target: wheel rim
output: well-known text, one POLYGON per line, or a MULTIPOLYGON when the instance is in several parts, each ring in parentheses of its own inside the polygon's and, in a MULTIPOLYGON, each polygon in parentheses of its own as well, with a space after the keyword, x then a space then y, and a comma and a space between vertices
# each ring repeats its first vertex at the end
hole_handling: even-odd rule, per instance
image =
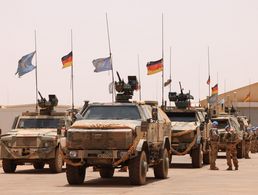
POLYGON ((61 152, 58 153, 57 166, 62 169, 63 161, 62 157, 60 153, 61 152))
POLYGON ((141 161, 141 176, 144 177, 146 176, 147 170, 147 164, 145 152, 144 154, 141 161))
POLYGON ((164 172, 167 174, 169 167, 169 159, 167 150, 165 150, 164 155, 164 163, 163 161, 164 165, 164 172))

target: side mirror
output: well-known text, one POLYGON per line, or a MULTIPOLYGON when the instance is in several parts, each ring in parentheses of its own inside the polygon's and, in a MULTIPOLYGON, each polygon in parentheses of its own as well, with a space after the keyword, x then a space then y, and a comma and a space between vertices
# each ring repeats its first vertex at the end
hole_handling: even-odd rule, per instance
POLYGON ((152 110, 152 120, 157 121, 158 119, 158 109, 155 107, 153 107, 152 110))
POLYGON ((57 135, 62 135, 62 128, 65 127, 65 121, 64 120, 60 120, 58 126, 57 131, 57 135))
POLYGON ((142 121, 141 124, 141 131, 146 132, 148 131, 149 123, 151 123, 147 120, 148 121, 142 121))
POLYGON ((61 136, 61 128, 59 126, 57 129, 57 135, 61 136))
POLYGON ((204 129, 205 124, 202 122, 200 125, 200 130, 203 131, 204 129))
POLYGON ((207 114, 205 117, 205 123, 209 123, 209 118, 207 114))
POLYGON ((75 117, 76 117, 77 120, 79 120, 83 119, 82 115, 80 113, 76 113, 75 117))

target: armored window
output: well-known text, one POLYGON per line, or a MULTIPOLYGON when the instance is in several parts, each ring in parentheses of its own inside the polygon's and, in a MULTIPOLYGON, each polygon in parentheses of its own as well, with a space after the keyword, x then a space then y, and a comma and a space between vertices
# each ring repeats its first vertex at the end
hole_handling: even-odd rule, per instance
POLYGON ((28 118, 24 119, 20 119, 18 124, 17 128, 58 128, 59 123, 60 119, 39 119, 28 118))
POLYGON ((171 121, 180 122, 195 122, 196 120, 195 112, 168 112, 166 113, 169 118, 171 121))
POLYGON ((137 106, 90 106, 86 111, 83 117, 84 119, 93 120, 139 120, 141 119, 139 111, 137 106))
POLYGON ((215 118, 216 119, 211 119, 212 122, 215 121, 219 122, 218 123, 218 129, 226 129, 224 128, 228 125, 230 125, 228 121, 228 119, 219 120, 215 118))

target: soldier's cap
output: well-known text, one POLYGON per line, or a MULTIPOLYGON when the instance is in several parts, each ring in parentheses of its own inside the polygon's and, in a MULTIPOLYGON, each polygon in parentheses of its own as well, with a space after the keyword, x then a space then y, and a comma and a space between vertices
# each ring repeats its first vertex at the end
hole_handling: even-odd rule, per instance
POLYGON ((213 121, 212 124, 214 126, 218 126, 218 122, 217 121, 213 121))

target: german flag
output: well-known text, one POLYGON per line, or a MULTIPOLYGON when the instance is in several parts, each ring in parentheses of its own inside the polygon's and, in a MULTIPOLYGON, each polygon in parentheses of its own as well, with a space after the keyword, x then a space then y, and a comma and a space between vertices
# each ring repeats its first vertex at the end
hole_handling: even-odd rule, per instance
POLYGON ((212 96, 215 95, 219 94, 218 93, 218 84, 217 84, 213 87, 212 88, 212 96))
POLYGON ((250 102, 250 91, 244 99, 243 102, 250 102))
POLYGON ((63 66, 63 68, 66 68, 72 66, 73 61, 73 57, 72 50, 70 53, 65 56, 64 55, 61 59, 63 66))
POLYGON ((147 75, 151 75, 159 72, 163 70, 163 59, 161 59, 157 61, 152 61, 148 62, 146 66, 147 68, 147 75))

